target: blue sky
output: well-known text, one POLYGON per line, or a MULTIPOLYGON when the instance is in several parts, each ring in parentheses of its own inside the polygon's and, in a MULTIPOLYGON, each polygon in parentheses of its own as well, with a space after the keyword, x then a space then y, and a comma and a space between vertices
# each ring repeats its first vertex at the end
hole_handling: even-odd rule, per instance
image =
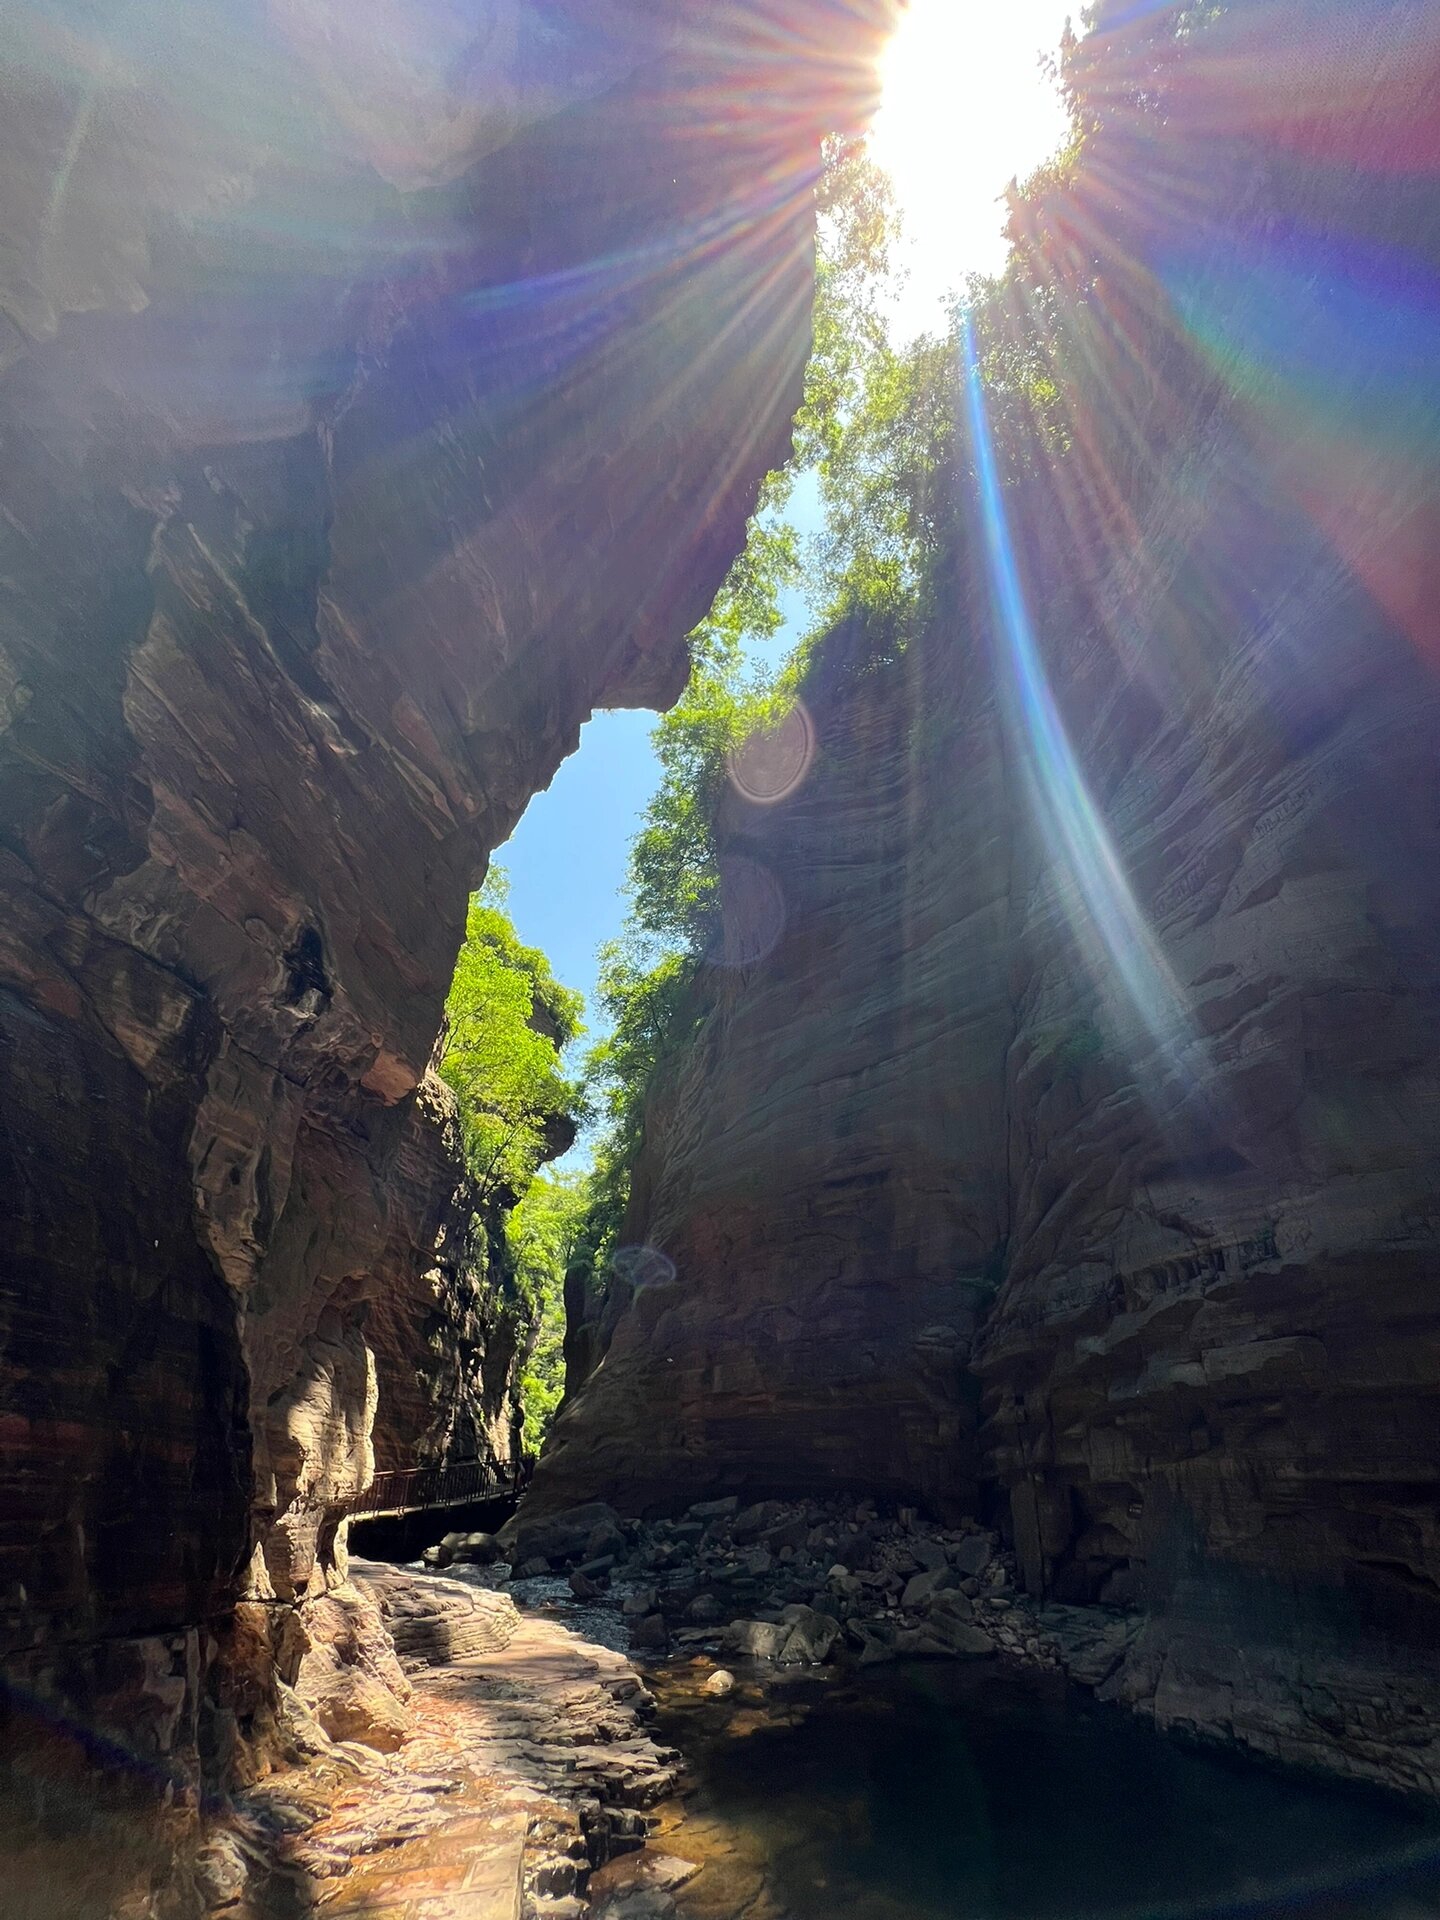
MULTIPOLYGON (((507 870, 510 886, 507 908, 521 939, 544 950, 559 981, 584 993, 592 1037, 598 1024, 593 1006, 597 948, 620 932, 626 912, 622 892, 629 846, 659 779, 658 763, 649 739, 657 718, 650 712, 599 712, 583 727, 578 750, 563 763, 549 789, 535 795, 510 840, 497 850, 494 859, 507 870)), ((762 651, 766 659, 777 662, 796 643, 810 616, 803 594, 794 593, 782 601, 788 624, 762 651)), ((803 535, 818 529, 818 488, 808 475, 797 485, 787 514, 803 535)))
POLYGON ((590 1025, 598 945, 618 933, 625 913, 621 893, 629 845, 658 778, 658 766, 649 738, 656 717, 649 712, 618 711, 597 714, 582 730, 579 750, 563 763, 549 789, 536 795, 511 838, 494 856, 510 876, 508 910, 522 940, 545 951, 558 979, 585 994, 590 1025))

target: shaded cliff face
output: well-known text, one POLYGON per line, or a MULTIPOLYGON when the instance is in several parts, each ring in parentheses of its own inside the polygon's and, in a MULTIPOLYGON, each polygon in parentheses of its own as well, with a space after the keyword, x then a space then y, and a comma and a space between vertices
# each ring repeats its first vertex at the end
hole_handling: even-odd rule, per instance
POLYGON ((767 808, 730 796, 724 818, 727 943, 738 964, 705 966, 695 990, 702 1020, 696 1041, 667 1071, 650 1101, 625 1238, 665 1256, 635 1264, 640 1287, 614 1281, 599 1332, 609 1343, 600 1372, 561 1416, 538 1471, 534 1499, 556 1485, 662 1507, 737 1487, 755 1495, 859 1485, 955 1512, 975 1507, 974 1386, 967 1373, 980 1308, 992 1290, 1004 1232, 1001 1086, 1009 1023, 1005 954, 1008 901, 1004 777, 994 705, 981 662, 945 647, 954 674, 863 671, 841 634, 804 692, 818 743, 809 775, 793 797, 767 808))
POLYGON ((514 2, 470 23, 442 10, 194 7, 173 18, 130 9, 107 28, 9 26, 2 130, 9 232, 0 296, 3 584, 0 588, 0 1158, 10 1214, 0 1299, 5 1345, 0 1643, 26 1673, 104 1696, 109 1668, 151 1664, 163 1702, 138 1745, 191 1746, 200 1629, 242 1593, 264 1606, 321 1590, 347 1498, 369 1477, 376 1376, 366 1306, 433 1223, 410 1179, 430 1117, 414 1097, 433 1044, 471 885, 596 705, 665 702, 684 680, 683 641, 737 548, 759 478, 783 454, 807 340, 811 179, 820 125, 855 108, 870 46, 821 4, 804 11, 813 56, 776 65, 762 10, 735 9, 720 33, 698 7, 540 7, 514 2))
POLYGON ((511 1478, 520 1462, 519 1369, 534 1331, 529 1311, 508 1282, 501 1241, 502 1223, 493 1205, 487 1209, 470 1176, 453 1093, 436 1075, 428 1072, 408 1110, 405 1138, 387 1174, 391 1243, 381 1264, 386 1283, 366 1301, 362 1335, 375 1367, 375 1414, 370 1439, 377 1471, 435 1464, 447 1459, 483 1461, 498 1481, 511 1478))
MULTIPOLYGON (((1167 365, 1144 364, 1142 327, 1091 315, 1086 341, 1107 421, 1081 409, 1069 481, 1016 483, 1005 511, 1035 636, 991 607, 983 521, 903 658, 856 679, 835 635, 804 689, 819 746, 797 794, 763 813, 726 813, 727 858, 763 869, 766 932, 754 946, 756 884, 734 865, 726 912, 751 963, 702 976, 699 1037, 654 1091, 627 1237, 656 1248, 637 1293, 608 1303, 605 1356, 558 1425, 532 1498, 553 1504, 610 1485, 640 1506, 730 1487, 779 1492, 842 1483, 919 1497, 943 1512, 979 1498, 1012 1533, 1028 1586, 1061 1599, 1145 1605, 1155 1616, 1123 1686, 1161 1718, 1434 1789, 1440 1781, 1413 1730, 1435 1703, 1418 1675, 1440 1628, 1437 1261, 1440 843, 1434 776, 1437 397, 1430 371, 1369 328, 1338 358, 1335 288, 1353 287, 1315 226, 1405 253, 1385 328, 1431 311, 1437 271, 1433 192, 1345 180, 1296 163, 1246 230, 1200 220, 1223 156, 1203 144, 1169 175, 1164 208, 1133 182, 1115 254, 1187 315, 1167 365), (1276 260, 1286 263, 1285 364, 1263 364, 1276 260), (1330 298, 1302 298, 1296 235, 1331 267, 1330 298), (1132 466, 1086 467, 1084 435, 1109 427, 1132 466), (1165 210, 1183 189, 1195 214, 1183 268, 1165 210), (1292 368, 1334 384, 1313 408, 1292 368)), ((1378 52, 1355 23, 1344 50, 1352 72, 1378 52)), ((1352 131, 1364 152, 1387 152, 1384 122, 1352 131)))

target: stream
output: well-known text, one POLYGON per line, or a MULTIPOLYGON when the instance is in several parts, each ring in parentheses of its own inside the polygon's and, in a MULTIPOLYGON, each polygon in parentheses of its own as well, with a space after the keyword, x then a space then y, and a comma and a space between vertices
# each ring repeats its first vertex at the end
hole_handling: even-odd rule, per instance
MULTIPOLYGON (((687 1857, 728 1864, 720 1879, 759 1881, 754 1919, 767 1912, 799 1920, 1162 1920, 1240 1920, 1240 1916, 1300 1916, 1320 1920, 1418 1920, 1440 1913, 1440 1816, 1379 1794, 1267 1770, 1250 1760, 1183 1745, 1052 1674, 995 1664, 912 1661, 850 1674, 811 1673, 780 1681, 737 1668, 737 1691, 717 1702, 698 1694, 699 1669, 650 1676, 662 1699, 660 1737, 683 1750, 696 1790, 662 1843, 687 1857)), ((676 1896, 681 1912, 695 1920, 730 1920, 709 1870, 676 1896)))
MULTIPOLYGON (((682 1801, 663 1809, 654 1845, 704 1869, 672 1896, 683 1920, 1249 1920, 1440 1920, 1440 1811, 1373 1790, 1267 1768, 1249 1757, 1179 1741, 1051 1672, 992 1661, 904 1660, 876 1667, 778 1668, 765 1661, 727 1660, 737 1685, 720 1699, 701 1691, 720 1657, 701 1654, 638 1662, 660 1705, 656 1736, 684 1754, 689 1787, 682 1801)), ((511 1584, 516 1602, 622 1651, 629 1636, 613 1607, 577 1603, 558 1577, 511 1584)), ((491 1570, 452 1568, 449 1576, 494 1585, 491 1570)))

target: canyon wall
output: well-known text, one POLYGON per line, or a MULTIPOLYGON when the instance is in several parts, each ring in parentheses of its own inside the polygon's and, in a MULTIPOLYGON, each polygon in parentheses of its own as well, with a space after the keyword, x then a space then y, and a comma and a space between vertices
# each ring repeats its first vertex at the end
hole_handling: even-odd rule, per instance
POLYGON ((600 1370, 563 1413, 539 1465, 534 1499, 554 1485, 658 1507, 736 1488, 754 1496, 861 1486, 951 1513, 975 1508, 975 1387, 967 1372, 980 1313, 995 1286, 1004 1242, 1002 1070, 1010 1031, 1006 949, 1009 910, 1003 752, 982 661, 949 652, 945 671, 917 677, 918 654, 888 671, 866 671, 860 628, 834 635, 803 693, 818 745, 807 777, 791 796, 768 808, 728 795, 723 820, 728 962, 705 965, 696 987, 698 1037, 665 1070, 650 1101, 625 1238, 641 1252, 611 1284, 598 1332, 608 1344, 600 1370))
MULTIPOLYGON (((1267 247, 1294 246, 1296 204, 1314 215, 1315 165, 1293 168, 1294 204, 1255 208, 1252 171, 1227 175, 1213 137, 1168 174, 1158 211, 1104 169, 1072 190, 1068 212, 1117 284, 1143 279, 1170 318, 1165 362, 1145 362, 1145 314, 1085 322, 1096 406, 1069 419, 1079 451, 1056 481, 987 488, 975 421, 960 438, 955 558, 903 652, 869 661, 858 627, 824 642, 801 690, 817 744, 808 777, 768 809, 729 796, 722 811, 727 935, 694 987, 698 1032, 653 1088, 626 1236, 633 1247, 594 1334, 603 1356, 560 1420, 531 1497, 541 1507, 601 1491, 656 1509, 734 1487, 752 1495, 851 1485, 1000 1520, 1033 1593, 1144 1611, 1148 1625, 1110 1690, 1169 1723, 1436 1792, 1431 1663, 1440 1628, 1440 1310, 1440 827, 1435 781, 1440 406, 1432 365, 1392 346, 1440 284, 1433 197, 1410 177, 1335 187, 1328 219, 1407 263, 1364 328, 1339 257, 1310 240, 1331 278, 1287 279, 1283 355, 1261 381, 1242 357, 1274 324, 1267 247), (1180 189, 1194 221, 1184 268, 1158 283, 1180 189), (1113 261, 1094 237, 1094 207, 1109 189, 1118 203, 1113 261), (1323 407, 1301 382, 1332 368, 1323 407)), ((1354 150, 1383 153, 1397 96, 1376 85, 1354 150)), ((1384 67, 1367 23, 1350 22, 1346 72, 1384 67)))
POLYGON ((378 1265, 386 1283, 367 1298, 362 1334, 374 1360, 376 1387, 371 1443, 376 1471, 434 1465, 449 1460, 482 1462, 496 1482, 509 1481, 520 1466, 523 1413, 518 1394, 520 1368, 534 1333, 532 1310, 520 1299, 503 1257, 503 1216, 478 1193, 468 1168, 454 1095, 437 1074, 427 1073, 412 1103, 409 1127, 388 1173, 390 1246, 378 1265))
POLYGON ((428 1273, 453 1182, 443 1114, 424 1082, 472 885, 596 706, 667 703, 686 675, 684 640, 739 545, 760 477, 784 455, 806 349, 819 132, 863 109, 879 10, 802 6, 782 44, 765 5, 727 10, 632 0, 454 10, 213 3, 62 26, 27 13, 8 23, 1 117, 7 245, 0 263, 0 1162, 8 1213, 0 1290, 5 1360, 0 1421, 0 1639, 12 1700, 67 1700, 143 1755, 225 1771, 264 1718, 267 1663, 291 1611, 343 1573, 343 1512, 372 1470, 378 1332, 415 1275, 428 1273))

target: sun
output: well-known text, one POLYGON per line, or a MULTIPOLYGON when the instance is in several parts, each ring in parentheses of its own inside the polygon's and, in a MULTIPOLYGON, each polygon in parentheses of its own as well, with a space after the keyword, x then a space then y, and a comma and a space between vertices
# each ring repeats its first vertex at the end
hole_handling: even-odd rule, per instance
POLYGON ((1011 178, 1023 178, 1062 146, 1067 128, 1057 85, 1041 64, 1058 49, 1074 0, 911 0, 881 60, 881 104, 870 134, 871 150, 892 180, 905 228, 902 263, 909 268, 910 281, 895 317, 897 330, 906 335, 940 324, 943 298, 971 272, 997 273, 1005 261, 1001 197, 1011 178))

